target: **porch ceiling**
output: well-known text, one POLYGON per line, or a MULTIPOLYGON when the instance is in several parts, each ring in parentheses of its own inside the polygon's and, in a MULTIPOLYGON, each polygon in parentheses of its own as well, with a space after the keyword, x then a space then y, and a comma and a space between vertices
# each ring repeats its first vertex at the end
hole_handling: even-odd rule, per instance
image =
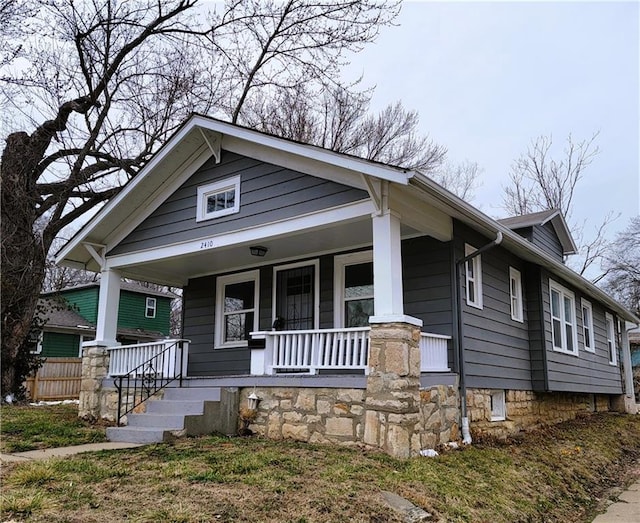
MULTIPOLYGON (((371 246, 373 241, 372 234, 372 223, 370 217, 363 217, 352 221, 280 236, 266 237, 262 239, 226 247, 214 248, 183 255, 118 267, 124 277, 174 286, 183 286, 191 278, 219 273, 243 270, 265 265, 283 263, 292 260, 315 257, 323 253, 342 251, 371 246), (269 250, 264 257, 252 256, 248 248, 253 245, 261 245, 269 250)), ((401 231, 402 236, 410 236, 418 234, 416 230, 403 224, 401 231)))

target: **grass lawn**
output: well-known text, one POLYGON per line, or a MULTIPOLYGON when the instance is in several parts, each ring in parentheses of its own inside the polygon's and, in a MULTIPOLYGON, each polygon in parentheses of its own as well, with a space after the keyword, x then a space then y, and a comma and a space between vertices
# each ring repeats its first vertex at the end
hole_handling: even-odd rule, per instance
POLYGON ((69 458, 5 465, 2 472, 2 520, 80 522, 124 521, 143 522, 376 522, 398 522, 402 519, 383 504, 380 493, 383 489, 400 495, 435 515, 434 520, 453 522, 588 522, 611 488, 629 481, 638 468, 640 453, 640 416, 600 414, 530 434, 509 444, 477 443, 463 450, 447 452, 438 457, 397 460, 381 453, 356 449, 249 438, 225 438, 212 436, 180 439, 173 444, 160 444, 125 450, 84 454, 69 458))
POLYGON ((78 418, 78 406, 73 404, 39 406, 2 405, 0 412, 0 451, 5 452, 17 452, 105 441, 105 426, 91 424, 78 418))

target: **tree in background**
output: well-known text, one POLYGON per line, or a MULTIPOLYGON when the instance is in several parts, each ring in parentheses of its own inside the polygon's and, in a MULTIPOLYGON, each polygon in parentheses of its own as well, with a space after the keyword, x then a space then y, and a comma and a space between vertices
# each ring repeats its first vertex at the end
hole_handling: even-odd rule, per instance
POLYGON ((302 84, 313 90, 340 85, 340 69, 345 52, 358 51, 397 16, 399 5, 393 0, 335 0, 331 2, 296 0, 284 2, 256 0, 228 1, 209 14, 195 8, 197 0, 139 0, 124 2, 113 0, 44 0, 0 0, 0 13, 8 15, 0 21, 3 55, 0 63, 2 123, 7 130, 0 168, 2 197, 2 392, 18 392, 23 377, 17 370, 27 337, 45 275, 47 255, 53 242, 63 228, 118 193, 123 183, 135 176, 153 153, 191 112, 198 111, 244 123, 244 108, 255 100, 269 97, 274 89, 293 92, 302 84))
POLYGON ((603 263, 603 268, 605 269, 606 277, 601 285, 613 296, 640 317, 640 216, 636 216, 630 220, 628 227, 617 235, 603 263))
POLYGON ((417 111, 406 110, 399 101, 389 105, 376 115, 370 111, 371 91, 353 92, 342 86, 325 86, 318 92, 312 92, 305 86, 299 86, 295 91, 275 90, 269 99, 254 99, 245 109, 244 118, 248 126, 296 141, 313 144, 339 152, 356 156, 383 163, 421 171, 463 199, 470 199, 478 181, 480 170, 477 163, 468 161, 457 164, 451 163, 446 158, 448 149, 418 132, 419 118, 417 111))
MULTIPOLYGON (((609 246, 606 236, 607 226, 617 217, 610 213, 596 229, 592 240, 586 240, 584 232, 586 224, 578 225, 572 222, 573 203, 576 189, 585 174, 586 169, 598 155, 599 149, 596 144, 597 132, 591 138, 576 142, 570 134, 567 138, 565 148, 560 159, 554 158, 551 153, 553 141, 551 136, 540 136, 532 142, 526 153, 522 154, 512 165, 508 184, 503 189, 503 209, 511 216, 522 215, 544 210, 553 209, 560 210, 571 228, 579 251, 578 261, 572 260, 573 269, 583 276, 591 266, 602 260, 609 246)), ((595 280, 602 279, 600 274, 595 280)))

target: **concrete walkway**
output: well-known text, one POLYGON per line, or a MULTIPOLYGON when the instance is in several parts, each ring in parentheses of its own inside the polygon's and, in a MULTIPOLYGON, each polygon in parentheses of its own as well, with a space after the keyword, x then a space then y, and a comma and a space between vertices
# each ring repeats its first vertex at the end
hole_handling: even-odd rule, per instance
POLYGON ((111 450, 138 447, 144 445, 139 443, 109 442, 101 442, 67 447, 55 448, 20 452, 8 454, 2 453, 0 456, 0 462, 22 462, 47 459, 55 457, 63 457, 87 452, 105 450, 111 450))
POLYGON ((592 523, 640 523, 640 480, 638 480, 620 495, 617 501, 610 505, 605 513, 597 516, 592 523))

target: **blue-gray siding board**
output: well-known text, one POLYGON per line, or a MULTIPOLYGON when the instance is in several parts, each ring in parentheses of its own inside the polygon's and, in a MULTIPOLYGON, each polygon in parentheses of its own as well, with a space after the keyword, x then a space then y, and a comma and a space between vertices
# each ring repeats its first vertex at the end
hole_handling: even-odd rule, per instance
POLYGON ((552 279, 575 294, 575 315, 577 319, 578 356, 555 351, 553 345, 551 328, 549 275, 546 271, 542 271, 542 292, 544 308, 544 324, 547 370, 547 386, 549 391, 565 391, 607 394, 622 394, 622 383, 619 354, 617 365, 610 365, 605 326, 605 309, 597 301, 589 300, 593 308, 593 323, 595 342, 595 353, 584 350, 584 342, 581 303, 582 294, 561 280, 551 276, 552 279))
POLYGON ((254 226, 369 198, 367 192, 340 184, 228 152, 223 150, 221 164, 216 164, 213 158, 207 162, 117 246, 109 254, 121 254, 230 232, 238 229, 254 226), (200 186, 237 175, 241 175, 240 194, 240 209, 238 213, 196 223, 197 190, 200 186))
POLYGON ((553 226, 549 221, 543 225, 536 225, 533 227, 531 240, 534 244, 553 256, 561 262, 563 259, 563 249, 553 226))
MULTIPOLYGON (((519 322, 512 319, 510 310, 509 267, 512 266, 521 272, 523 281, 523 295, 527 296, 526 270, 521 260, 498 246, 481 254, 483 301, 483 308, 480 309, 467 305, 465 297, 465 277, 461 276, 461 306, 463 317, 463 346, 465 350, 465 370, 467 386, 477 388, 509 389, 532 390, 530 351, 528 327, 528 304, 524 299, 524 322, 519 322)), ((454 222, 454 234, 456 245, 456 259, 464 258, 464 244, 467 243, 477 249, 491 241, 457 222, 454 222)))

